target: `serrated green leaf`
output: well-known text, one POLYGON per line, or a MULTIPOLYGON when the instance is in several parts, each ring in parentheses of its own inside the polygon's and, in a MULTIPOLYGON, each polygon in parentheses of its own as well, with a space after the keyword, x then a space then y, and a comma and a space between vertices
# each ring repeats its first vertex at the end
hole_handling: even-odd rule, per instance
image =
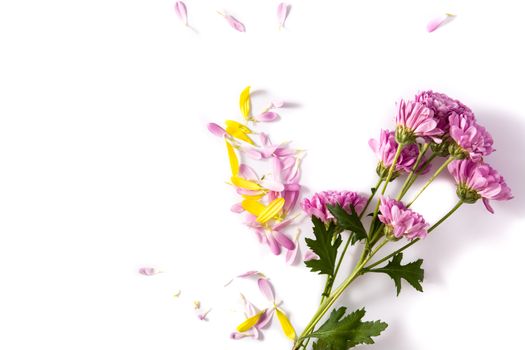
POLYGON ((334 206, 328 204, 327 207, 328 209, 336 219, 337 225, 344 229, 352 232, 351 240, 352 244, 363 239, 367 239, 367 233, 360 219, 353 206, 350 206, 351 212, 350 214, 343 208, 338 204, 334 206))
POLYGON ((320 258, 307 261, 305 263, 311 270, 313 272, 319 272, 319 274, 325 274, 333 277, 337 255, 337 251, 342 242, 340 234, 336 234, 336 228, 335 224, 331 222, 327 228, 321 220, 314 216, 312 216, 313 228, 315 239, 306 238, 305 240, 308 247, 320 258))
POLYGON ((399 295, 401 288, 401 279, 404 279, 417 290, 421 292, 423 291, 422 284, 424 277, 424 271, 421 267, 424 259, 418 259, 418 260, 405 265, 401 265, 403 254, 399 253, 394 255, 391 261, 389 261, 387 265, 381 268, 371 269, 367 271, 374 272, 380 272, 388 274, 394 281, 397 291, 397 295, 399 295))
POLYGON ((361 309, 357 310, 343 318, 346 311, 345 306, 332 311, 329 318, 318 330, 307 336, 319 339, 313 346, 313 350, 345 350, 354 347, 359 344, 374 344, 372 337, 379 336, 382 331, 387 328, 387 324, 381 321, 365 322, 361 321, 365 314, 365 310, 361 309))

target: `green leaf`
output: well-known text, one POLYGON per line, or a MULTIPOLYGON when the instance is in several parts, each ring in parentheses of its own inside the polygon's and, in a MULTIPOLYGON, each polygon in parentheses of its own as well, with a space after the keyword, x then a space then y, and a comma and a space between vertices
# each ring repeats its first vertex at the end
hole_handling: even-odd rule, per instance
POLYGON ((348 213, 344 208, 338 204, 334 206, 327 205, 328 210, 330 211, 335 218, 338 226, 344 229, 352 232, 351 241, 353 245, 356 242, 367 238, 367 233, 360 219, 353 206, 350 206, 351 212, 352 213, 348 213))
POLYGON ((336 233, 336 226, 332 221, 327 228, 321 220, 314 216, 312 216, 312 221, 314 225, 313 230, 315 240, 308 238, 305 239, 307 245, 313 252, 319 256, 319 259, 309 260, 304 263, 310 268, 312 272, 319 272, 319 274, 325 274, 333 277, 337 255, 337 251, 342 242, 340 234, 336 233))
POLYGON ((319 339, 313 346, 313 350, 345 350, 354 347, 359 344, 373 344, 374 342, 372 338, 380 335, 381 332, 386 329, 388 325, 382 321, 364 322, 361 321, 365 314, 365 310, 361 309, 357 310, 343 318, 346 311, 345 306, 332 311, 329 318, 318 330, 312 333, 307 337, 313 337, 319 339))
POLYGON ((401 279, 404 279, 417 290, 421 292, 423 291, 422 284, 424 277, 424 271, 421 267, 424 259, 418 259, 418 260, 405 265, 401 265, 403 254, 399 253, 394 255, 391 261, 389 261, 387 265, 381 268, 371 269, 367 271, 374 272, 380 272, 388 274, 394 281, 397 291, 397 295, 399 295, 401 288, 401 279))

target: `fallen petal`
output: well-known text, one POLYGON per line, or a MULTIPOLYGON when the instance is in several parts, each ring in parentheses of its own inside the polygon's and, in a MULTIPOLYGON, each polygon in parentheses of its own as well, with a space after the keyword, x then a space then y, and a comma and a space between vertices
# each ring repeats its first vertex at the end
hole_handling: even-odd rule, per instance
POLYGON ((238 332, 245 332, 249 330, 257 324, 262 315, 265 311, 266 310, 264 310, 249 318, 244 321, 240 324, 236 328, 238 332))
POLYGON ((297 255, 299 251, 299 247, 298 240, 299 237, 301 232, 300 229, 297 229, 297 232, 295 236, 293 241, 295 245, 295 248, 287 251, 285 256, 285 260, 287 264, 292 265, 295 263, 297 255))
POLYGON ((275 297, 273 287, 271 283, 268 279, 264 278, 259 278, 258 281, 258 285, 259 289, 261 292, 268 300, 269 301, 273 303, 275 301, 275 297))
POLYGON ((267 111, 253 118, 256 120, 262 122, 271 122, 276 120, 280 117, 279 116, 277 113, 269 111, 267 111))
POLYGON ((289 13, 290 7, 290 5, 285 3, 280 3, 278 6, 277 11, 277 15, 280 29, 281 28, 283 28, 286 20, 289 13))
POLYGON ((157 274, 161 272, 161 271, 155 268, 151 267, 141 267, 143 268, 139 268, 138 272, 143 275, 148 276, 156 275, 157 274))
POLYGON ((281 310, 277 308, 276 311, 277 316, 279 320, 284 333, 289 339, 294 340, 295 340, 296 336, 295 330, 294 329, 285 313, 281 311, 281 310))
POLYGON ((226 142, 226 144, 228 155, 229 160, 232 173, 233 176, 237 176, 237 175, 239 171, 239 162, 236 154, 233 148, 230 143, 226 142))
POLYGON ((244 24, 232 16, 230 15, 224 15, 224 17, 230 25, 231 27, 240 32, 245 32, 246 30, 244 24))
POLYGON ((278 198, 274 200, 262 211, 261 211, 257 217, 256 221, 262 224, 266 223, 279 213, 282 209, 285 203, 285 202, 284 198, 278 198))
POLYGON ((254 169, 249 166, 245 164, 241 164, 239 168, 239 175, 243 178, 248 179, 246 180, 259 181, 258 176, 254 169))
POLYGON ((181 1, 177 1, 175 4, 175 11, 182 23, 187 26, 188 24, 187 13, 187 9, 185 4, 181 1))
POLYGON ((237 203, 233 205, 230 210, 235 213, 240 213, 244 212, 244 208, 243 208, 241 203, 237 203))
POLYGON ((305 253, 304 256, 304 261, 314 260, 318 260, 319 258, 319 256, 312 251, 308 249, 305 253))
POLYGON ((273 234, 278 243, 282 246, 288 250, 292 250, 295 249, 295 245, 294 242, 283 233, 279 231, 273 231, 273 234))
POLYGON ((282 100, 275 100, 271 102, 271 108, 282 108, 285 104, 286 103, 282 100))
POLYGON ((263 318, 262 316, 261 318, 255 328, 262 329, 269 325, 270 324, 273 317, 273 309, 269 310, 266 310, 263 318))
POLYGON ((443 25, 451 21, 455 16, 456 15, 448 14, 448 13, 433 19, 427 24, 427 30, 429 33, 434 31, 443 25))
POLYGON ((215 123, 209 123, 207 126, 208 130, 213 134, 216 136, 220 137, 224 137, 225 134, 226 136, 226 132, 222 127, 215 123))

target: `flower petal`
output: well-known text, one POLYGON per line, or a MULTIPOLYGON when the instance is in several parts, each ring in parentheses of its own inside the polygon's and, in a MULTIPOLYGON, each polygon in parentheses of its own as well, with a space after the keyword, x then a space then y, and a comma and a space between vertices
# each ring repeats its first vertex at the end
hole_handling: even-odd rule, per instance
POLYGON ((288 250, 292 250, 295 249, 295 243, 283 233, 279 231, 273 231, 272 233, 279 244, 288 250))
POLYGON ((264 278, 259 278, 258 281, 258 285, 259 289, 261 292, 268 300, 269 301, 273 303, 275 302, 275 297, 273 287, 271 283, 268 279, 264 278))
POLYGON ((149 276, 155 275, 161 272, 157 269, 152 267, 141 267, 143 268, 139 268, 138 273, 147 276, 149 276))
POLYGON ((177 1, 175 4, 175 11, 180 20, 187 26, 188 24, 187 13, 187 9, 185 4, 181 1, 177 1))
POLYGON ((224 17, 230 25, 232 27, 238 31, 241 32, 246 32, 244 24, 232 16, 225 14, 224 17))
POLYGON ((280 29, 281 28, 283 28, 290 9, 290 5, 285 3, 280 3, 278 6, 277 11, 277 15, 280 29))
POLYGON ((285 203, 285 202, 284 198, 277 198, 271 202, 257 217, 256 221, 262 224, 267 222, 279 213, 283 207, 285 203))
POLYGON ((209 123, 207 126, 208 130, 213 134, 219 137, 224 137, 226 133, 226 132, 222 127, 215 123, 209 123))
POLYGON ((427 25, 427 30, 429 33, 434 31, 440 27, 454 18, 455 16, 451 14, 448 13, 441 16, 435 18, 430 21, 427 25))
POLYGON ((245 199, 241 204, 244 209, 248 212, 258 217, 266 208, 264 205, 257 201, 252 199, 245 199))
POLYGON ((236 213, 240 213, 244 212, 244 208, 243 208, 241 203, 237 203, 233 205, 230 209, 232 212, 236 213))
POLYGON ((250 86, 248 86, 241 92, 240 97, 240 108, 242 116, 243 116, 247 121, 250 114, 251 107, 250 94, 250 86))
POLYGON ((249 330, 256 325, 259 321, 265 310, 264 310, 251 317, 250 317, 237 326, 237 328, 236 328, 238 332, 245 332, 249 330))
POLYGON ((236 154, 233 148, 230 143, 226 142, 226 146, 227 148, 230 165, 232 173, 233 176, 237 176, 237 175, 239 171, 239 162, 236 154))
POLYGON ((276 120, 280 117, 279 116, 277 113, 269 111, 267 111, 253 118, 256 120, 262 122, 271 122, 276 120))
POLYGON ((238 176, 232 176, 231 179, 232 183, 237 187, 245 189, 252 191, 258 191, 262 190, 262 187, 257 183, 253 181, 249 180, 247 180, 238 176))
POLYGON ((281 311, 281 310, 277 308, 276 311, 277 316, 279 320, 284 333, 289 339, 294 340, 295 340, 296 336, 295 330, 294 329, 285 313, 281 311))

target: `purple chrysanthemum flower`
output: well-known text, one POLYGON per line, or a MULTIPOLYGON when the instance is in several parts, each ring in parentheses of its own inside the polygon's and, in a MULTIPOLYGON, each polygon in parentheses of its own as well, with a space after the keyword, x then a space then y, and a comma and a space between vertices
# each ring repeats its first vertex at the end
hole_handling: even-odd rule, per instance
POLYGON ((315 216, 321 220, 327 222, 334 218, 327 208, 327 205, 334 205, 338 204, 346 210, 350 211, 350 206, 353 206, 356 212, 360 213, 363 209, 366 202, 366 198, 352 191, 323 191, 313 195, 310 199, 306 198, 301 203, 303 209, 309 216, 315 216))
POLYGON ((400 100, 399 107, 396 117, 396 141, 401 144, 405 144, 414 143, 417 137, 430 138, 439 144, 440 140, 437 136, 443 135, 443 131, 437 127, 438 122, 434 118, 434 112, 419 102, 400 100))
POLYGON ((437 127, 444 131, 445 134, 448 134, 449 128, 449 116, 454 112, 458 114, 464 114, 468 116, 473 120, 475 118, 473 113, 470 108, 469 108, 459 101, 451 98, 445 94, 436 92, 430 90, 428 91, 419 92, 415 97, 415 101, 420 103, 429 108, 434 112, 434 117, 438 123, 437 127))
MULTIPOLYGON (((378 175, 384 178, 392 164, 398 147, 398 144, 395 139, 395 134, 393 131, 385 130, 381 130, 380 136, 379 140, 373 139, 369 139, 369 145, 377 157, 379 161, 377 169, 378 175)), ((410 172, 419 154, 419 150, 416 144, 411 144, 405 146, 397 160, 395 170, 397 172, 410 172)), ((394 174, 393 179, 398 175, 394 174)))
POLYGON ((511 190, 507 185, 503 177, 494 169, 488 164, 465 159, 466 160, 456 160, 448 165, 448 169, 454 178, 457 184, 457 193, 460 199, 467 203, 475 203, 478 199, 482 198, 485 206, 489 212, 494 213, 493 209, 490 205, 489 200, 508 200, 513 198, 511 190))
POLYGON ((458 158, 464 158, 468 157, 476 161, 482 160, 482 157, 488 155, 494 151, 493 146, 493 139, 487 130, 476 122, 469 114, 462 114, 452 113, 449 118, 450 128, 450 138, 454 141, 449 150, 450 154, 458 158))
POLYGON ((405 206, 402 202, 382 196, 380 196, 380 205, 379 209, 381 213, 378 217, 381 222, 386 226, 387 235, 390 234, 399 239, 404 236, 408 239, 421 238, 426 238, 428 226, 429 226, 421 215, 405 207, 405 206))

